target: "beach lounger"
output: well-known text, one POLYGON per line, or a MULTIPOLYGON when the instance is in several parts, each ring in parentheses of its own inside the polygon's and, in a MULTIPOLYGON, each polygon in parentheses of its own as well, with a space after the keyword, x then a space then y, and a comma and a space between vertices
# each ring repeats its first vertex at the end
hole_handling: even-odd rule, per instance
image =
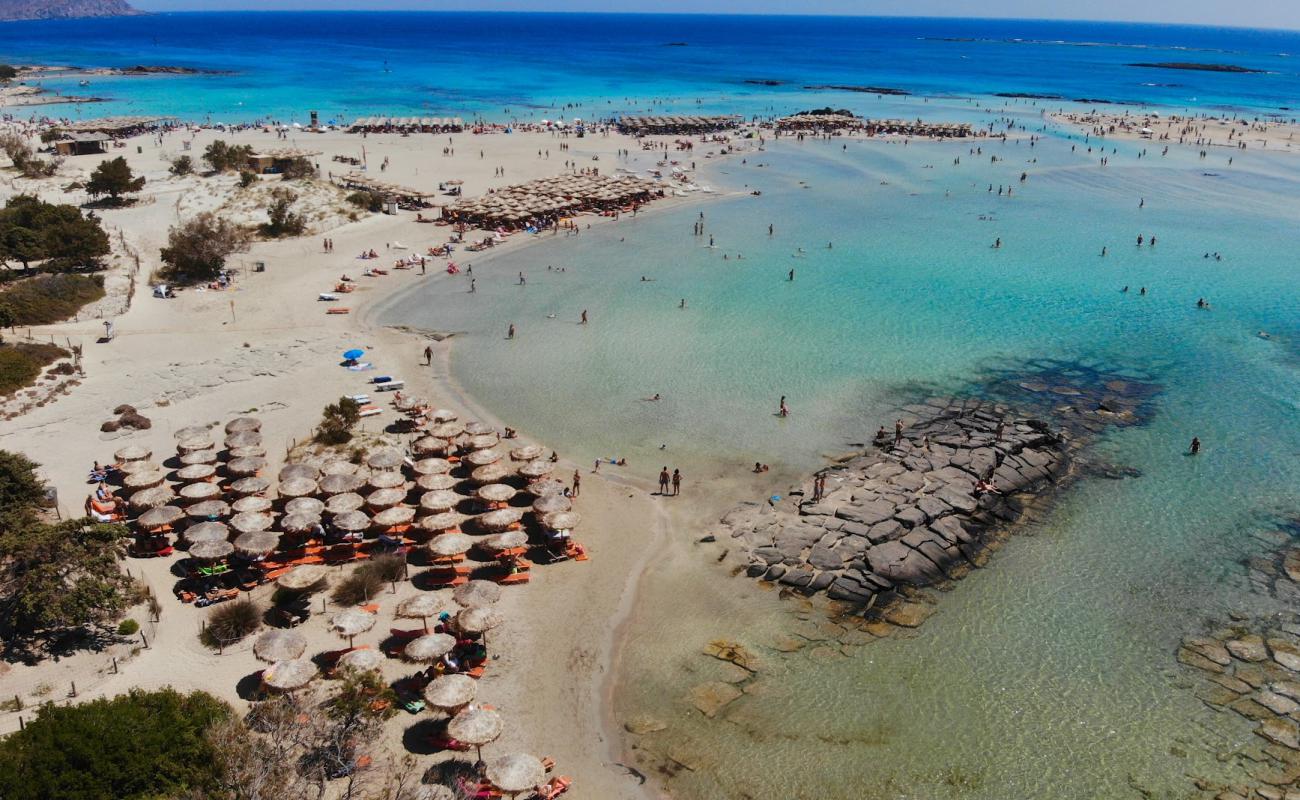
POLYGON ((345 315, 350 313, 350 309, 346 307, 335 307, 327 309, 326 314, 329 315, 345 315))
POLYGON ((534 796, 538 800, 553 800, 566 792, 570 787, 572 783, 572 779, 567 776, 557 776, 549 780, 534 796))
POLYGON ((318 294, 318 301, 330 302, 334 302, 340 299, 338 295, 330 292, 323 292, 318 294))
POLYGON ((367 394, 356 394, 348 396, 348 398, 359 404, 364 404, 369 403, 371 397, 367 394))
POLYGON ((495 581, 500 585, 513 585, 527 583, 530 581, 530 573, 527 571, 512 573, 507 573, 495 581))
POLYGON ((393 391, 405 388, 405 384, 404 380, 399 379, 395 379, 384 383, 375 384, 375 391, 393 391))
POLYGON ((382 407, 375 405, 363 405, 359 410, 359 416, 363 418, 378 415, 382 413, 382 407))
POLYGON ((386 375, 382 375, 371 378, 371 383, 378 384, 387 382, 393 380, 392 376, 386 375))
POLYGON ((347 369, 354 371, 367 371, 374 368, 372 362, 360 362, 358 363, 347 366, 347 369))

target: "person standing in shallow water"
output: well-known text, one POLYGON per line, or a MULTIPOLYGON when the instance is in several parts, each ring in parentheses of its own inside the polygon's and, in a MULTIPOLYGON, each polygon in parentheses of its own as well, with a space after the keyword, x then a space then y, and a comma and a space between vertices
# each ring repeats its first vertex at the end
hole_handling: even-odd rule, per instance
POLYGON ((672 475, 672 494, 675 496, 680 494, 682 476, 679 469, 674 469, 672 475))
POLYGON ((670 475, 665 464, 659 475, 659 491, 660 495, 667 495, 670 481, 670 475))
POLYGON ((1193 437, 1190 445, 1189 452, 1190 455, 1195 455, 1199 454, 1201 448, 1201 444, 1198 437, 1193 437))

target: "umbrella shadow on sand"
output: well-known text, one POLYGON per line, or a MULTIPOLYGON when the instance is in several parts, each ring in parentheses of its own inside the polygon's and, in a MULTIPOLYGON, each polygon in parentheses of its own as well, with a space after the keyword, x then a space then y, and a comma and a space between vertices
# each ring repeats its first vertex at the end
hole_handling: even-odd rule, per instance
POLYGON ((403 733, 402 740, 403 747, 410 753, 418 755, 431 755, 445 751, 435 741, 446 737, 446 720, 424 719, 407 728, 403 733))
POLYGON ((259 669, 241 678, 236 685, 236 693, 242 699, 250 702, 262 699, 262 670, 259 669))

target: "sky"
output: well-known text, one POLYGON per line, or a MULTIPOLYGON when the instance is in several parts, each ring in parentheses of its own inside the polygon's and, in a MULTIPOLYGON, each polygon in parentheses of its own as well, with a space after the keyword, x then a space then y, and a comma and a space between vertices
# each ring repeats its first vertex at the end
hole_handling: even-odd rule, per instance
POLYGON ((148 11, 290 10, 307 9, 350 10, 455 10, 503 11, 709 13, 804 14, 1082 19, 1300 29, 1300 3, 1290 0, 1091 0, 1067 2, 1057 0, 476 0, 130 0, 135 7, 148 11))

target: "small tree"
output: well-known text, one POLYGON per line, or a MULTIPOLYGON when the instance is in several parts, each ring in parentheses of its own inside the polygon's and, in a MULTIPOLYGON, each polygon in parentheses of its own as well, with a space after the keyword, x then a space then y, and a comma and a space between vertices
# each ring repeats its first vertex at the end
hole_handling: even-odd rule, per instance
POLYGON ((37 465, 22 454, 0 450, 0 509, 9 510, 31 509, 38 506, 44 502, 44 487, 36 473, 37 465))
POLYGON ((302 215, 293 211, 292 206, 299 196, 286 188, 277 188, 271 194, 272 201, 268 211, 268 223, 262 225, 261 229, 264 235, 271 237, 295 236, 302 234, 306 226, 305 220, 302 215))
POLYGON ((317 173, 316 167, 308 158, 299 156, 291 159, 281 172, 282 180, 298 180, 312 178, 316 177, 317 173))
POLYGON ((26 270, 33 261, 48 260, 47 268, 98 267, 101 257, 110 253, 109 240, 99 221, 72 205, 51 205, 29 194, 11 197, 0 212, 0 258, 19 261, 26 270))
POLYGON ((108 195, 113 204, 121 203, 121 195, 140 191, 145 186, 145 178, 135 176, 125 158, 120 156, 114 159, 103 161, 92 173, 86 185, 87 192, 92 196, 108 195))
POLYGON ((368 191, 355 191, 347 196, 347 201, 352 204, 368 211, 375 212, 381 211, 383 207, 383 198, 379 193, 368 191))
POLYGON ((183 176, 192 174, 193 170, 193 159, 188 155, 181 155, 172 161, 169 170, 170 173, 176 176, 183 176))
POLYGON ((10 307, 0 303, 0 344, 4 343, 3 332, 4 328, 12 329, 15 323, 14 313, 10 307))
POLYGON ((182 283, 204 282, 214 280, 223 268, 229 255, 248 249, 250 237, 246 230, 210 212, 204 212, 184 223, 172 227, 169 232, 168 245, 161 250, 161 259, 166 266, 163 274, 171 280, 182 283))
POLYGON ((253 152, 251 146, 247 145, 232 146, 221 140, 215 140, 205 149, 203 158, 215 172, 224 172, 239 169, 245 165, 253 152))
POLYGON ((10 159, 15 169, 27 178, 39 178, 53 176, 62 162, 58 159, 46 160, 36 157, 32 149, 22 137, 13 133, 0 134, 0 147, 10 159))
POLYGON ((315 436, 317 442, 334 445, 343 444, 351 440, 352 436, 352 429, 360 419, 360 404, 348 397, 341 397, 338 402, 326 406, 323 412, 322 420, 318 426, 315 436))

